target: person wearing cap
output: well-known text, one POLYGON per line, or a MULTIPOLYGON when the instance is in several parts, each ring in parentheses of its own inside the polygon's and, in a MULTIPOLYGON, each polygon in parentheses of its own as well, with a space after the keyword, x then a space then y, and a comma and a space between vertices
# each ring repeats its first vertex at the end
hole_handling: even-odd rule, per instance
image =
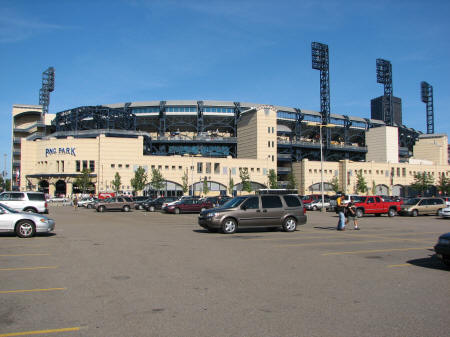
POLYGON ((345 199, 345 194, 343 194, 338 198, 337 199, 337 207, 339 219, 338 221, 337 230, 344 231, 345 229, 345 215, 344 210, 345 212, 345 206, 343 203, 343 202, 345 199))

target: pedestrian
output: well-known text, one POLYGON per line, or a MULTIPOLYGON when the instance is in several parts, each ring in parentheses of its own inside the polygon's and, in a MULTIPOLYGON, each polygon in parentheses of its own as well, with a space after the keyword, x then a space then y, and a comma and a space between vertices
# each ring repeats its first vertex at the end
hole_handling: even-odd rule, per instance
POLYGON ((344 211, 345 213, 345 207, 343 203, 345 199, 345 194, 342 194, 341 196, 337 198, 337 210, 339 218, 337 228, 337 230, 344 231, 345 229, 345 216, 344 211))
POLYGON ((359 230, 357 218, 356 213, 356 207, 355 207, 353 202, 351 200, 346 206, 347 224, 351 221, 353 221, 354 229, 355 230, 359 230))
POLYGON ((76 195, 75 194, 73 201, 73 205, 75 210, 77 210, 78 206, 78 200, 76 195))

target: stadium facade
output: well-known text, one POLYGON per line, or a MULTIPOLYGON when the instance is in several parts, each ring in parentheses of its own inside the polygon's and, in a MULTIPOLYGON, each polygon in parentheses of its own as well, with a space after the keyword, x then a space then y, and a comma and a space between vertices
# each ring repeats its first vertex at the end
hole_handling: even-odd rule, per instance
MULTIPOLYGON (((163 194, 181 194, 182 177, 188 175, 189 191, 200 195, 205 177, 211 194, 227 193, 231 179, 235 191, 241 190, 239 168, 247 168, 254 188, 267 186, 269 169, 276 170, 280 186, 286 186, 290 173, 294 176, 301 194, 319 191, 322 172, 326 191, 331 189, 331 181, 337 178, 341 191, 354 192, 357 172, 361 172, 369 186, 375 188, 374 193, 402 195, 413 180, 415 173, 426 172, 438 179, 441 174, 449 176, 448 155, 448 140, 446 135, 426 135, 398 123, 388 126, 380 120, 332 114, 323 136, 323 173, 320 167, 321 151, 320 134, 321 114, 315 111, 261 104, 223 101, 152 101, 77 107, 54 114, 44 114, 41 105, 14 105, 12 111, 12 180, 14 188, 24 190, 42 190, 52 194, 72 194, 77 188, 72 184, 84 168, 90 169, 96 192, 112 190, 112 181, 117 171, 121 177, 123 191, 131 190, 130 181, 137 167, 142 166, 148 171, 159 169, 166 181, 163 194)), ((153 189, 149 184, 146 191, 153 189)))

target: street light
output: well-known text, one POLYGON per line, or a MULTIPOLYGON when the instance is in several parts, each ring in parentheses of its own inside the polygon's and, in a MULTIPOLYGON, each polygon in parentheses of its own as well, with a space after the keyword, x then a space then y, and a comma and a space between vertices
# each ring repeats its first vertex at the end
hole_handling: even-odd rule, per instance
POLYGON ((319 127, 320 141, 320 151, 321 171, 321 197, 322 203, 321 212, 325 212, 326 211, 324 207, 324 189, 323 168, 323 148, 322 129, 323 127, 332 128, 339 126, 335 124, 324 124, 317 122, 307 122, 306 125, 311 126, 317 126, 319 127))

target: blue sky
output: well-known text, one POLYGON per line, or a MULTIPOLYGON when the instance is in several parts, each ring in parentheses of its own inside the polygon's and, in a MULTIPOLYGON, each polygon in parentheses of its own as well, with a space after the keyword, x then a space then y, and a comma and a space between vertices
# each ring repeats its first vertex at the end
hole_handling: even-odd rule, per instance
POLYGON ((320 110, 319 89, 319 71, 311 69, 311 41, 329 44, 330 54, 331 112, 370 118, 370 99, 382 95, 384 87, 376 82, 375 61, 378 57, 390 60, 393 66, 393 94, 403 100, 403 124, 426 133, 425 104, 420 101, 420 81, 426 81, 434 86, 435 132, 449 133, 450 121, 446 118, 450 88, 450 40, 449 1, 338 1, 332 0, 280 1, 236 1, 232 0, 182 1, 121 0, 117 1, 0 1, 0 110, 4 121, 0 126, 0 154, 6 153, 10 159, 11 112, 12 104, 37 104, 42 72, 50 66, 55 67, 55 91, 51 94, 50 113, 80 106, 135 101, 180 99, 241 101, 298 107, 304 109, 320 110))

